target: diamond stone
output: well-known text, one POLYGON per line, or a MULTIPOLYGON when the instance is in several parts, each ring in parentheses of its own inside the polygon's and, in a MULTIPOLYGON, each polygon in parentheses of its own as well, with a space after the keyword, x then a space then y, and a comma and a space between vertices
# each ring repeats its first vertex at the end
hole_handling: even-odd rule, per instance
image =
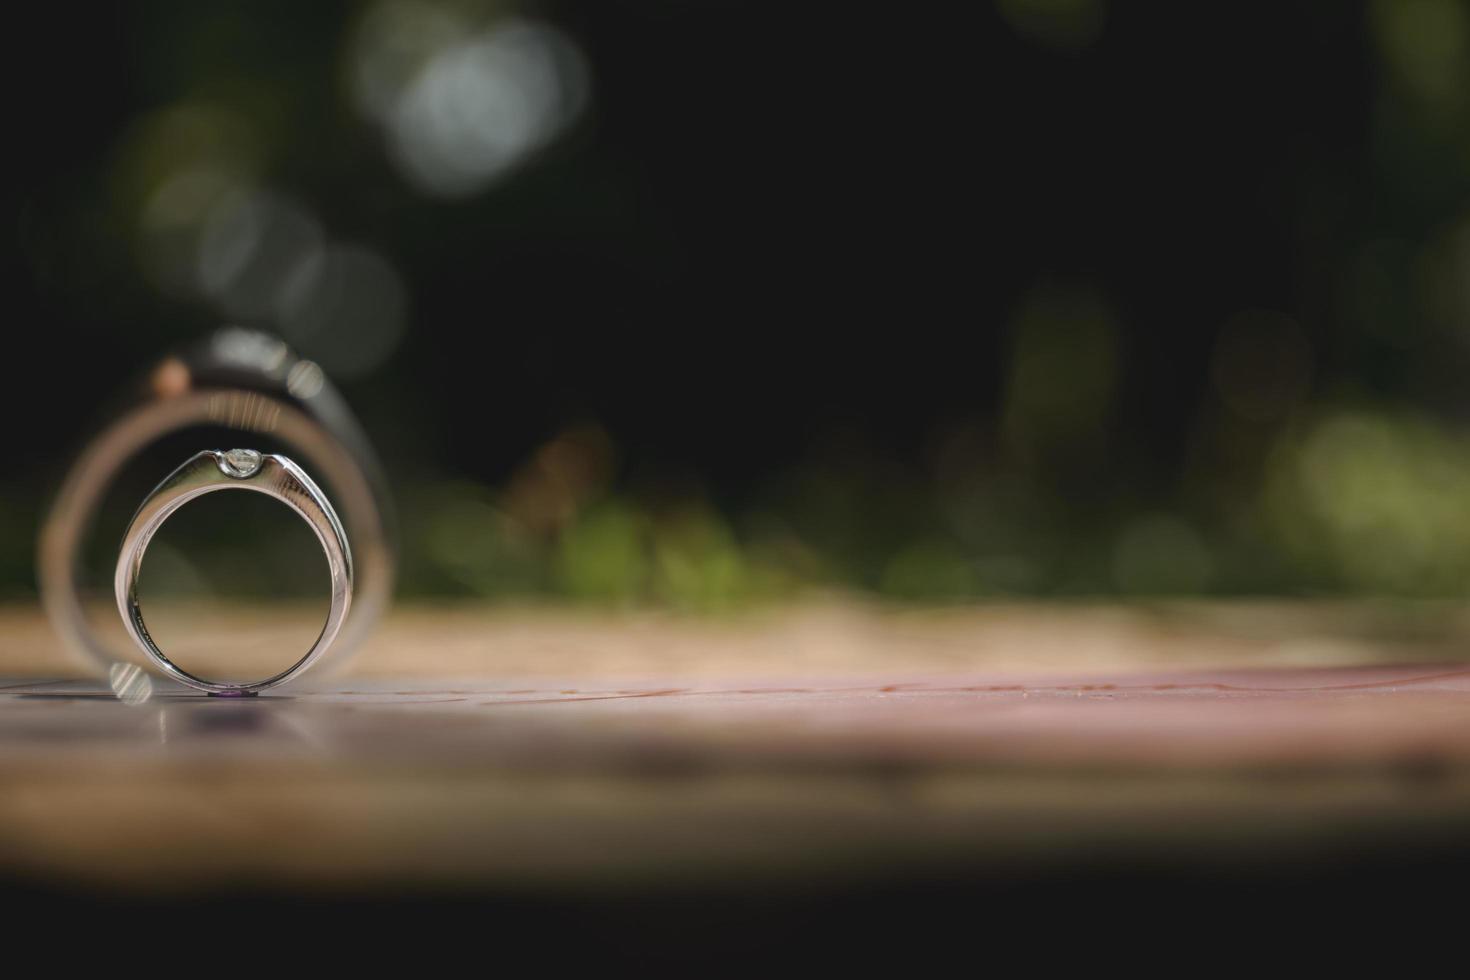
POLYGON ((223 453, 219 457, 219 468, 227 475, 240 478, 248 477, 261 467, 262 455, 256 450, 236 448, 223 453))

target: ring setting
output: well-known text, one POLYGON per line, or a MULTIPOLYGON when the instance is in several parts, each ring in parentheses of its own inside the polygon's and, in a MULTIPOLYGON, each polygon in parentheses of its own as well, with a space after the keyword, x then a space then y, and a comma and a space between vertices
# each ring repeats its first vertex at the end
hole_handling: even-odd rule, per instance
POLYGON ((248 477, 258 470, 262 461, 262 456, 258 451, 250 449, 232 449, 218 455, 218 463, 220 468, 226 475, 239 478, 248 477))
POLYGON ((128 634, 148 658, 163 674, 191 687, 216 696, 254 695, 297 678, 328 651, 342 628, 352 603, 353 561, 346 533, 330 501, 310 477, 288 457, 239 448, 225 451, 210 450, 196 454, 173 471, 143 501, 124 534, 113 583, 117 604, 128 634), (315 643, 296 663, 277 674, 255 682, 229 682, 204 679, 180 668, 157 646, 147 629, 137 597, 137 582, 149 543, 165 522, 185 504, 204 495, 233 488, 263 493, 285 504, 309 525, 327 558, 331 582, 331 599, 326 621, 315 643))

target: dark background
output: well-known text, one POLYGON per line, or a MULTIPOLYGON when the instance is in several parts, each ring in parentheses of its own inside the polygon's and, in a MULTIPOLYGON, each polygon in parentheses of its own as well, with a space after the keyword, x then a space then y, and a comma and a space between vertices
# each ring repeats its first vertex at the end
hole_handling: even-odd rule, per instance
POLYGON ((379 254, 402 285, 401 337, 367 365, 335 373, 353 335, 287 337, 334 374, 393 468, 405 519, 404 589, 415 594, 614 598, 708 608, 830 584, 925 600, 1001 595, 1316 592, 1458 595, 1470 571, 1470 520, 1445 502, 1470 488, 1464 377, 1470 354, 1470 11, 1457 1, 1134 4, 1062 0, 884 7, 625 1, 406 7, 458 11, 460 40, 528 21, 549 26, 585 63, 586 99, 570 122, 507 169, 446 197, 407 177, 379 123, 354 105, 352 79, 372 5, 322 3, 137 4, 80 14, 62 5, 26 5, 12 31, 5 257, 9 311, 0 589, 29 593, 31 539, 48 490, 117 391, 167 349, 229 321, 282 330, 271 313, 240 317, 208 290, 151 276, 147 207, 171 177, 207 162, 313 216, 326 236, 379 254), (180 112, 205 121, 164 139, 180 112))

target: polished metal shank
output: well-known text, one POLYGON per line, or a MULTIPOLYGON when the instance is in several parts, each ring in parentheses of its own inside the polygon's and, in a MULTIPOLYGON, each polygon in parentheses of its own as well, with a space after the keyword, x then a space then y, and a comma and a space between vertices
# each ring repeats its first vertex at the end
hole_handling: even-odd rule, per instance
POLYGON ((238 328, 227 328, 160 361, 149 375, 136 403, 110 406, 100 432, 78 456, 57 493, 38 540, 37 569, 41 602, 66 651, 84 666, 104 674, 125 655, 88 619, 82 555, 108 489, 131 460, 166 436, 196 427, 223 428, 273 447, 283 444, 292 458, 308 466, 332 492, 354 542, 355 575, 352 611, 333 647, 332 666, 339 666, 362 644, 389 603, 393 587, 396 547, 392 503, 384 474, 367 439, 345 402, 315 364, 299 358, 277 339, 238 328))
POLYGON ((213 694, 254 694, 283 684, 306 670, 329 649, 342 627, 351 606, 354 574, 351 550, 341 522, 324 494, 301 468, 283 455, 262 455, 249 450, 203 451, 182 464, 145 499, 125 532, 114 579, 117 606, 129 635, 160 670, 182 683, 213 694), (330 606, 324 627, 314 644, 298 662, 276 675, 257 682, 217 682, 195 676, 175 665, 155 644, 146 627, 137 598, 137 584, 146 550, 154 535, 173 513, 190 501, 207 493, 230 489, 240 489, 263 493, 284 503, 307 522, 327 556, 331 582, 330 606))

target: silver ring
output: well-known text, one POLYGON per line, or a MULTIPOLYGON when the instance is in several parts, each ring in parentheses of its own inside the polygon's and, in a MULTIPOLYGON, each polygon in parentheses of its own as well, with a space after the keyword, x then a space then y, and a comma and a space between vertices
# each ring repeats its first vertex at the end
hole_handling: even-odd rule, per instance
POLYGON ((214 695, 251 695, 284 684, 306 670, 329 649, 344 624, 352 603, 353 561, 345 531, 329 501, 308 475, 286 456, 262 454, 249 448, 224 451, 205 451, 193 456, 166 478, 144 500, 125 532, 114 579, 117 606, 129 635, 158 668, 177 681, 214 695), (149 542, 167 519, 185 504, 205 494, 228 489, 240 489, 263 493, 284 503, 308 523, 327 556, 331 580, 330 608, 323 629, 309 651, 296 664, 269 678, 254 682, 219 682, 203 679, 176 666, 155 644, 146 627, 137 598, 137 581, 149 542))
POLYGON ((86 617, 85 591, 79 581, 85 542, 110 484, 133 457, 163 437, 196 426, 215 426, 239 432, 242 442, 259 438, 273 448, 278 444, 312 468, 336 496, 356 544, 356 598, 350 618, 336 643, 338 665, 362 644, 389 603, 392 593, 396 552, 392 502, 383 473, 369 442, 341 396, 314 363, 299 358, 277 338, 239 328, 226 328, 161 360, 148 375, 134 402, 114 406, 106 415, 109 421, 78 456, 57 493, 38 540, 37 564, 40 598, 65 650, 84 666, 105 675, 114 663, 126 659, 86 617))

